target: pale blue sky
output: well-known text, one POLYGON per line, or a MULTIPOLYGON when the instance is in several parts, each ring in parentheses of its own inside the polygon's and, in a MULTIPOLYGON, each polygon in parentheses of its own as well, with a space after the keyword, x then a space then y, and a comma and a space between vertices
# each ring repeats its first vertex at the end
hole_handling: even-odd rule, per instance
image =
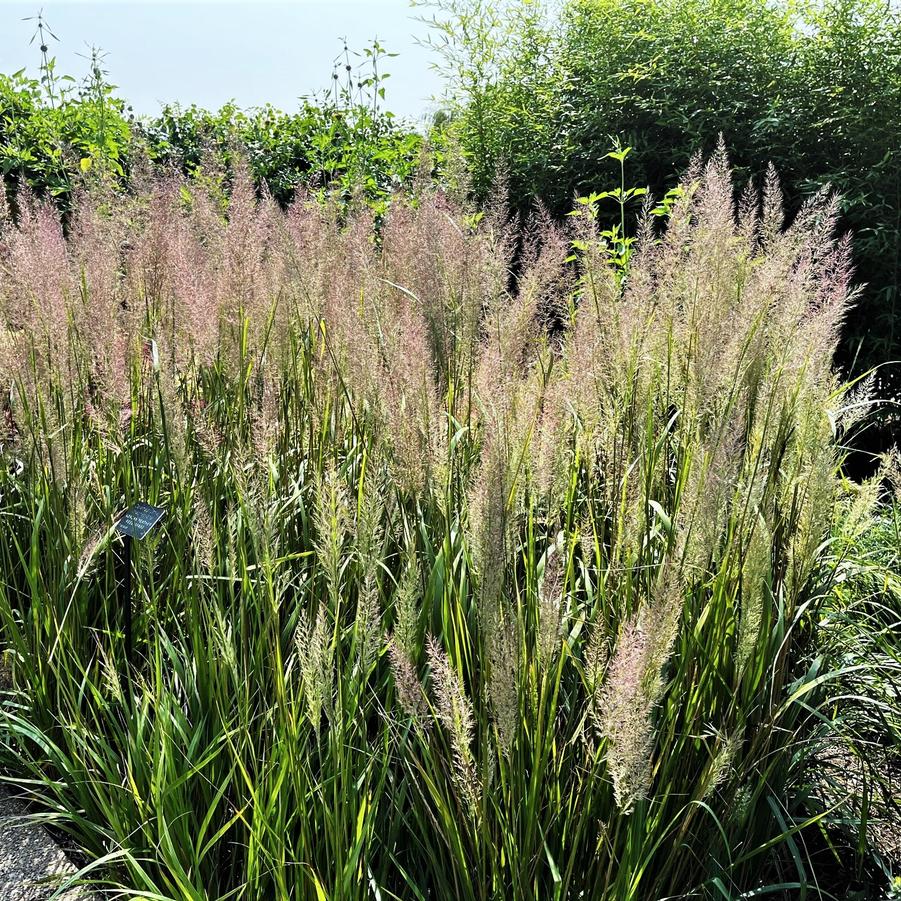
POLYGON ((162 102, 177 101, 215 108, 232 98, 244 107, 269 102, 285 110, 295 109, 298 97, 330 85, 332 61, 342 49, 341 38, 346 37, 351 49, 361 49, 375 38, 398 56, 384 63, 391 76, 386 83, 388 108, 414 120, 434 107, 430 97, 441 92, 440 78, 430 67, 431 54, 415 42, 428 32, 406 0, 298 0, 279 2, 156 2, 56 0, 52 2, 0 0, 0 71, 9 73, 24 67, 35 73, 40 59, 37 43, 28 46, 35 24, 21 20, 42 10, 60 42, 50 42, 60 72, 82 77, 88 64, 76 54, 87 54, 92 43, 107 52, 106 65, 113 82, 138 113, 154 113, 162 102))

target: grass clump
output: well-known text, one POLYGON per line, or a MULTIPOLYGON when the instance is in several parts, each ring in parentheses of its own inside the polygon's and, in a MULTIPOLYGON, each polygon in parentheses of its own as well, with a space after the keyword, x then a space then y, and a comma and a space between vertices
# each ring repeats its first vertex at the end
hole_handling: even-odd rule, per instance
POLYGON ((493 210, 479 216, 431 188, 392 204, 375 232, 370 210, 346 211, 300 199, 284 214, 239 171, 226 199, 197 182, 155 181, 130 196, 83 195, 67 238, 51 208, 25 196, 0 238, 0 357, 4 462, 0 484, 0 613, 7 687, 0 714, 3 764, 35 806, 86 853, 100 882, 146 898, 592 898, 735 897, 743 891, 815 890, 796 835, 822 815, 795 805, 791 787, 830 678, 812 644, 812 626, 840 571, 828 540, 841 492, 837 443, 846 391, 829 368, 839 326, 851 299, 847 243, 833 239, 836 201, 818 194, 785 229, 775 175, 736 206, 724 151, 690 169, 661 227, 650 206, 628 254, 604 240, 592 215, 575 217, 568 232, 537 216, 528 223, 515 287, 509 271, 518 231, 493 210), (138 498, 166 507, 166 522, 136 552, 135 666, 127 667, 117 591, 115 516, 138 498))

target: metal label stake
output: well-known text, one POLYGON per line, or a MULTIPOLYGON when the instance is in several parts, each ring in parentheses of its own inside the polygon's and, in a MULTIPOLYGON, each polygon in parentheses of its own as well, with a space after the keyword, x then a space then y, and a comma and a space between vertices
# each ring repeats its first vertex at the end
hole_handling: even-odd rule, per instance
POLYGON ((123 558, 122 591, 120 601, 124 615, 125 651, 129 677, 133 662, 134 643, 133 638, 133 595, 132 568, 132 540, 143 540, 162 518, 165 511, 144 502, 139 502, 127 510, 115 524, 116 532, 123 538, 123 558))

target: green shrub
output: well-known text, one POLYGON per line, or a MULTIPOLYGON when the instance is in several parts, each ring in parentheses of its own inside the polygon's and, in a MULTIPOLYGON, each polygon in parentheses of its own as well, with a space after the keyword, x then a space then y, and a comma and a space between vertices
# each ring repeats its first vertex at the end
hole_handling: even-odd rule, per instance
POLYGON ((176 166, 186 174, 193 174, 212 157, 227 161, 236 150, 247 160, 255 180, 266 187, 281 204, 290 203, 298 186, 307 186, 324 194, 335 192, 348 199, 358 189, 372 202, 385 201, 396 189, 409 184, 418 169, 422 139, 418 133, 395 122, 392 115, 362 106, 346 109, 329 104, 305 102, 299 112, 287 114, 271 107, 246 111, 229 104, 214 113, 195 107, 164 107, 160 115, 143 121, 140 130, 153 160, 161 165, 176 166))
POLYGON ((574 194, 586 195, 610 181, 611 168, 602 155, 616 141, 631 147, 629 182, 649 186, 658 197, 673 185, 695 151, 709 151, 718 132, 724 136, 739 179, 761 178, 770 161, 780 170, 792 215, 806 198, 828 184, 842 195, 842 228, 854 232, 857 273, 867 287, 846 331, 843 358, 847 362, 860 350, 857 372, 901 355, 897 323, 901 257, 901 165, 898 137, 901 132, 901 13, 883 0, 833 0, 793 3, 758 0, 566 0, 558 18, 547 19, 533 0, 511 0, 503 6, 478 0, 437 2, 436 42, 442 50, 460 140, 471 164, 476 191, 485 196, 499 166, 504 172, 515 208, 528 211, 538 199, 558 215, 568 212, 574 194))
POLYGON ((636 244, 613 246, 598 231, 597 201, 582 205, 568 233, 538 219, 528 228, 518 289, 511 294, 507 272, 516 235, 496 216, 459 208, 433 189, 390 205, 373 242, 373 213, 299 201, 284 213, 237 167, 227 210, 197 182, 164 181, 131 198, 83 197, 66 240, 51 207, 31 203, 0 238, 0 360, 4 465, 0 469, 0 629, 5 661, 0 754, 12 781, 85 851, 101 883, 159 899, 412 897, 470 899, 737 897, 742 891, 820 893, 797 834, 824 814, 799 806, 791 790, 836 671, 824 669, 810 635, 838 573, 828 540, 842 488, 837 476, 845 391, 829 368, 838 323, 849 301, 848 244, 833 241, 835 205, 819 197, 783 232, 776 179, 768 180, 761 218, 748 201, 737 220, 723 151, 688 177, 673 200, 664 236, 647 221, 636 244), (116 581, 114 519, 138 498, 165 506, 166 522, 136 552, 135 660, 126 660, 116 581))
MULTIPOLYGON (((26 187, 41 196, 51 195, 66 213, 76 191, 100 172, 128 189, 133 165, 148 157, 158 169, 194 175, 202 166, 228 174, 235 153, 247 161, 258 187, 264 186, 283 206, 292 200, 297 187, 347 201, 358 194, 380 212, 394 191, 411 183, 423 161, 421 135, 384 108, 386 74, 380 69, 387 52, 376 42, 363 52, 363 65, 353 68, 348 48, 342 79, 335 72, 335 90, 302 101, 298 113, 286 113, 269 106, 245 111, 230 103, 214 113, 195 106, 165 106, 158 116, 132 117, 102 68, 100 55, 94 52, 89 76, 80 87, 71 76, 58 76, 54 59, 43 50, 40 79, 28 78, 23 72, 0 76, 0 173, 6 176, 8 201, 14 204, 19 189, 26 187)), ((433 161, 440 160, 440 147, 433 147, 433 161)))
POLYGON ((389 75, 382 70, 387 51, 376 41, 363 52, 363 63, 354 70, 349 49, 344 46, 343 64, 333 70, 333 89, 313 99, 304 99, 298 112, 288 114, 270 107, 245 111, 230 103, 215 113, 197 107, 165 106, 160 115, 143 121, 141 130, 152 158, 158 163, 178 166, 186 176, 193 174, 211 156, 227 163, 235 149, 247 161, 257 184, 264 184, 282 206, 291 201, 298 186, 348 199, 358 191, 380 211, 392 193, 402 186, 409 186, 421 162, 422 136, 410 127, 396 121, 394 114, 384 108, 385 83, 389 75))
POLYGON ((71 76, 56 76, 52 59, 47 61, 40 79, 30 78, 21 71, 10 75, 0 74, 0 172, 4 177, 10 201, 14 201, 19 190, 26 187, 39 194, 56 198, 62 209, 68 211, 74 190, 84 173, 102 171, 117 177, 124 175, 129 152, 130 132, 124 101, 116 97, 100 66, 100 58, 94 53, 90 75, 80 87, 71 76))

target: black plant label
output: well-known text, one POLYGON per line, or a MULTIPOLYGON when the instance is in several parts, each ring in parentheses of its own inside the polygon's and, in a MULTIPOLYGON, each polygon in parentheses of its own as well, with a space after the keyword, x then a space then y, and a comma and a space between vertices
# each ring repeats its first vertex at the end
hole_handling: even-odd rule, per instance
POLYGON ((126 511, 116 524, 116 531, 123 536, 128 536, 138 540, 145 538, 150 531, 159 523, 165 512, 162 508, 153 506, 145 502, 139 502, 126 511))

